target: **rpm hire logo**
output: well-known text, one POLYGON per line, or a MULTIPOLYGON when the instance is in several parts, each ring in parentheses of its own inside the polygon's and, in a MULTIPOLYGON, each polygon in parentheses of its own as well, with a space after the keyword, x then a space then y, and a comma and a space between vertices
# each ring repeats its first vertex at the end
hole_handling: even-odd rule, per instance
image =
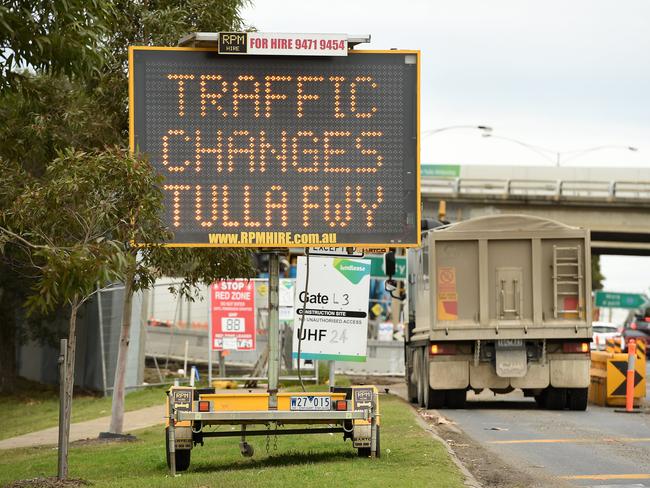
POLYGON ((335 259, 333 264, 335 268, 353 284, 358 284, 365 276, 370 274, 370 264, 360 262, 347 259, 339 259, 335 259))

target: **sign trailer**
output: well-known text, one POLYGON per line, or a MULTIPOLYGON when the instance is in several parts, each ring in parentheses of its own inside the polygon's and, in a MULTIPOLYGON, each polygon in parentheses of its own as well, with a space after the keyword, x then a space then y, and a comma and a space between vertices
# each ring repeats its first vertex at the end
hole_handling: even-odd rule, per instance
MULTIPOLYGON (((164 220, 173 235, 168 246, 270 248, 269 270, 268 389, 266 394, 226 394, 207 389, 173 387, 168 397, 167 456, 172 475, 189 467, 191 449, 208 437, 241 436, 240 449, 245 457, 254 454, 245 435, 269 435, 270 430, 246 431, 248 425, 297 424, 297 428, 275 430, 273 435, 338 432, 351 439, 360 456, 378 457, 380 452, 377 390, 374 386, 332 387, 325 393, 279 393, 279 258, 277 249, 320 246, 326 255, 350 247, 380 248, 417 246, 420 239, 419 148, 419 51, 350 51, 350 46, 362 41, 340 34, 195 33, 182 41, 210 47, 131 47, 129 51, 130 145, 133 152, 145 153, 156 171, 163 176, 164 220), (241 430, 203 432, 204 425, 241 425, 241 430), (307 428, 304 424, 321 424, 321 428, 307 428)), ((306 324, 305 357, 327 355, 360 361, 365 355, 368 286, 371 266, 369 261, 346 258, 313 258, 328 289, 315 292, 297 289, 306 324), (311 344, 312 332, 330 344, 311 344)), ((252 292, 243 280, 228 280, 211 286, 210 380, 212 349, 250 350, 255 348, 252 292)))

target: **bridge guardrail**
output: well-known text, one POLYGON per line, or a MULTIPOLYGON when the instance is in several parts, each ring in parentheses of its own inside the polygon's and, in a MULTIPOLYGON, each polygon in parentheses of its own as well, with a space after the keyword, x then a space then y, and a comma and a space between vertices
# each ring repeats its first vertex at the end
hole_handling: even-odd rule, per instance
POLYGON ((505 199, 530 198, 562 200, 607 201, 650 203, 650 181, 598 181, 576 180, 538 180, 510 179, 421 177, 421 189, 423 196, 434 195, 454 197, 466 196, 471 197, 478 197, 482 196, 499 197, 505 199))

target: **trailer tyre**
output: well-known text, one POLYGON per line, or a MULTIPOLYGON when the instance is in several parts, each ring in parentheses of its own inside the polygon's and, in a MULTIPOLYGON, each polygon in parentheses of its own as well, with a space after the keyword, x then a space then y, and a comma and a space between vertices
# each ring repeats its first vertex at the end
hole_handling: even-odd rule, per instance
MULTIPOLYGON (((186 449, 182 450, 175 450, 175 467, 177 472, 185 471, 189 468, 191 459, 191 450, 186 449)), ((165 430, 166 458, 168 468, 172 467, 171 466, 169 444, 169 429, 168 426, 165 430)))
MULTIPOLYGON (((376 426, 376 458, 380 458, 381 451, 380 446, 380 426, 376 426)), ((371 447, 364 447, 362 448, 358 448, 358 457, 362 457, 366 458, 371 456, 371 447)))
POLYGON ((588 388, 571 388, 567 393, 568 396, 567 401, 567 405, 570 410, 579 411, 584 411, 587 409, 588 399, 588 388))

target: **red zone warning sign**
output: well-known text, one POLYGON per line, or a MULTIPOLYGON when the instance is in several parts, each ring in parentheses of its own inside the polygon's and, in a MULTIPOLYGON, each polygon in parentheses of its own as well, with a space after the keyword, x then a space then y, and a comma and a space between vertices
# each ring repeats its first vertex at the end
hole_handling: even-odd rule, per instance
POLYGON ((216 351, 231 350, 255 350, 256 344, 254 289, 254 282, 243 280, 222 280, 211 285, 210 292, 211 348, 216 351))

